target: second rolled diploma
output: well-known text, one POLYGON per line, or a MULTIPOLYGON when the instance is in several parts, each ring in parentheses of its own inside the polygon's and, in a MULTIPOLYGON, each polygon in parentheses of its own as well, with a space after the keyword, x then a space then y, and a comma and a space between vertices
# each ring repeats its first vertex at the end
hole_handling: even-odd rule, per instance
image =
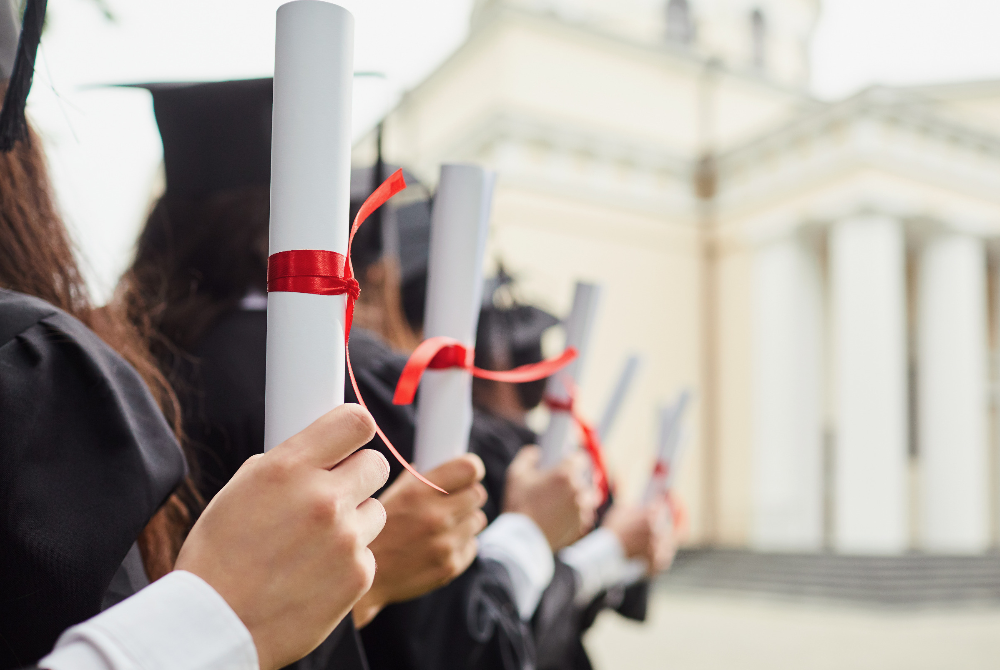
MULTIPOLYGON (((483 287, 482 272, 496 174, 474 165, 455 164, 442 166, 432 214, 424 332, 424 338, 444 336, 458 340, 471 351, 474 347, 483 287)), ((472 423, 471 373, 462 369, 426 370, 421 382, 417 402, 414 464, 418 471, 425 472, 466 452, 472 423)))
MULTIPOLYGON (((574 393, 586 356, 601 296, 601 286, 578 281, 575 290, 573 304, 565 325, 567 347, 575 347, 578 352, 577 358, 550 378, 546 386, 546 397, 557 402, 568 402, 574 393)), ((552 410, 548 428, 542 436, 539 445, 542 451, 541 466, 552 467, 573 451, 578 443, 574 420, 569 411, 552 410)))

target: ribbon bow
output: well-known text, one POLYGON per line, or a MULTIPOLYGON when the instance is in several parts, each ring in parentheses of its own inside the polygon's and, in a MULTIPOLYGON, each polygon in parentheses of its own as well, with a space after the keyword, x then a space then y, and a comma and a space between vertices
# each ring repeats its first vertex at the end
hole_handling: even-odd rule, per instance
POLYGON ((546 396, 543 400, 550 411, 559 411, 569 413, 576 424, 583 438, 583 446, 590 458, 593 466, 595 486, 599 489, 602 495, 602 502, 607 498, 609 491, 609 482, 598 431, 575 410, 575 389, 568 388, 567 399, 562 399, 546 396))
POLYGON ((457 340, 448 337, 440 336, 426 339, 413 352, 405 365, 397 384, 393 399, 394 404, 403 405, 412 403, 423 374, 428 369, 436 370, 457 368, 471 373, 474 377, 496 381, 514 383, 536 381, 550 376, 564 367, 577 357, 577 350, 570 346, 558 357, 504 371, 485 370, 474 366, 474 349, 467 347, 457 340))
MULTIPOLYGON (((383 182, 365 201, 356 216, 350 232, 346 256, 328 250, 294 250, 275 253, 268 258, 267 292, 293 292, 323 295, 347 295, 345 325, 345 347, 347 368, 352 386, 359 403, 367 409, 354 375, 349 350, 349 339, 356 302, 360 294, 360 287, 354 276, 350 255, 354 238, 358 230, 371 213, 400 191, 407 187, 400 168, 383 182)), ((443 493, 448 493, 425 478, 402 457, 376 423, 376 432, 399 463, 419 480, 443 493)))

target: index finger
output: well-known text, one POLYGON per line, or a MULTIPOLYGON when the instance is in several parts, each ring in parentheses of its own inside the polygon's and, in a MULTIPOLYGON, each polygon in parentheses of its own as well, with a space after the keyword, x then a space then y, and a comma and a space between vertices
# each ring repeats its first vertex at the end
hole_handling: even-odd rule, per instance
POLYGON ((372 439, 375 431, 375 422, 367 410, 356 404, 351 403, 338 406, 317 419, 305 429, 274 448, 273 452, 293 451, 297 460, 303 461, 315 467, 329 470, 333 468, 372 439))

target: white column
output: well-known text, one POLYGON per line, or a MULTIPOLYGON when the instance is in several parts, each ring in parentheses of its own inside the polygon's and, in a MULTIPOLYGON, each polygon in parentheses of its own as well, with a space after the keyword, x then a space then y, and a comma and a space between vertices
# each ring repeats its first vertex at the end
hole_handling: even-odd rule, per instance
POLYGON ((920 539, 925 550, 951 553, 972 553, 984 551, 989 543, 987 422, 986 261, 983 241, 970 236, 957 234, 942 234, 929 239, 921 251, 918 286, 918 425, 920 484, 920 539))
POLYGON ((835 409, 836 413, 835 490, 835 547, 845 553, 895 553, 908 548, 907 496, 907 414, 905 249, 903 228, 897 220, 882 216, 858 216, 839 222, 831 228, 829 239, 835 409))
POLYGON ((798 237, 789 237, 766 244, 757 250, 754 265, 753 307, 754 399, 753 465, 754 503, 753 544, 763 550, 815 551, 821 548, 823 539, 822 434, 823 301, 821 272, 816 250, 798 237))

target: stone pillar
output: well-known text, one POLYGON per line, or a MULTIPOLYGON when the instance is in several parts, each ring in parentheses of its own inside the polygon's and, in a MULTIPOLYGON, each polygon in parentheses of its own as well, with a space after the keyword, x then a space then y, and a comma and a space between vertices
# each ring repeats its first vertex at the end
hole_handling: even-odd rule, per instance
POLYGON ((829 243, 834 389, 836 424, 834 536, 836 550, 847 553, 894 553, 906 550, 908 543, 907 487, 908 444, 906 302, 904 232, 900 222, 890 217, 869 215, 847 218, 831 227, 829 243))
POLYGON ((986 259, 983 241, 965 234, 940 234, 929 239, 921 250, 918 280, 917 382, 918 402, 919 487, 920 541, 925 550, 949 553, 974 553, 986 550, 989 544, 989 494, 987 430, 987 388, 986 259))
POLYGON ((753 310, 754 393, 753 474, 754 495, 753 542, 756 548, 764 550, 815 551, 821 549, 823 538, 822 414, 823 362, 823 301, 821 272, 817 250, 797 235, 768 243, 757 250, 754 261, 753 310))

